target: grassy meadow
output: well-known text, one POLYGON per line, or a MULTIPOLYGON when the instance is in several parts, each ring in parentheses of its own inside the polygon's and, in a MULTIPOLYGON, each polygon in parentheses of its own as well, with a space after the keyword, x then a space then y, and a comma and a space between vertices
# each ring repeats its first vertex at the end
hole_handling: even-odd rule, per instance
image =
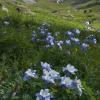
MULTIPOLYGON (((67 0, 66 0, 64 4, 57 4, 54 2, 49 1, 51 0, 38 0, 38 2, 37 3, 32 5, 23 3, 21 0, 15 4, 10 0, 0 0, 0 4, 4 5, 8 8, 9 12, 9 16, 8 14, 2 11, 2 6, 0 6, 0 100, 36 100, 36 93, 45 88, 45 84, 43 80, 41 80, 42 71, 41 68, 41 61, 43 62, 47 62, 53 66, 54 66, 53 69, 57 71, 63 75, 61 71, 63 67, 70 63, 75 66, 78 70, 78 77, 81 79, 83 87, 84 88, 82 96, 79 96, 76 92, 69 89, 62 89, 61 87, 54 85, 48 85, 48 87, 53 94, 54 98, 51 99, 54 100, 100 100, 100 12, 100 8, 97 4, 95 7, 84 8, 88 5, 89 2, 88 2, 81 4, 75 4, 67 0), (38 27, 40 27, 42 23, 46 23, 50 25, 49 29, 48 29, 54 36, 55 32, 60 32, 60 34, 57 38, 58 40, 65 39, 67 38, 64 33, 70 30, 78 28, 81 32, 81 33, 78 37, 82 42, 88 36, 92 34, 96 37, 97 41, 97 45, 90 44, 90 45, 87 51, 83 51, 76 45, 72 44, 72 47, 64 46, 62 50, 59 49, 55 46, 51 48, 44 48, 44 43, 40 42, 32 42, 32 32, 35 31, 38 33, 38 27), (34 78, 28 81, 23 81, 23 78, 25 71, 29 68, 37 70, 39 78, 38 79, 34 79, 34 78), (91 21, 91 25, 96 29, 93 30, 88 30, 85 26, 85 22, 87 21, 91 21), (22 10, 19 12, 15 9, 20 6, 22 10), (84 10, 90 10, 91 8, 91 12, 85 13, 84 14, 84 10), (25 13, 26 10, 27 12, 30 8, 31 12, 32 13, 25 13), (4 21, 9 22, 9 24, 5 24, 4 21), (70 55, 67 53, 70 51, 70 55)), ((93 0, 94 3, 95 0, 93 0)))

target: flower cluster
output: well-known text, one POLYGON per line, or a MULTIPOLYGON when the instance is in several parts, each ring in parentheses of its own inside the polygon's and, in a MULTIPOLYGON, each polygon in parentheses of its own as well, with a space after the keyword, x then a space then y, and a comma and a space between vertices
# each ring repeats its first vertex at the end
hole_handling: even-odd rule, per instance
POLYGON ((93 35, 89 35, 88 38, 87 36, 85 40, 89 43, 96 44, 97 42, 97 40, 95 36, 93 35))
MULTIPOLYGON (((44 80, 42 81, 45 83, 46 87, 45 89, 41 89, 40 92, 36 93, 36 100, 50 100, 52 97, 52 93, 50 93, 48 88, 47 87, 48 85, 53 86, 51 85, 58 86, 73 90, 78 92, 81 97, 83 88, 81 81, 81 80, 77 78, 78 69, 74 66, 70 64, 68 64, 64 67, 62 69, 62 76, 60 73, 53 69, 52 65, 46 62, 41 62, 42 74, 40 78, 39 77, 36 70, 28 69, 25 73, 24 77, 23 78, 24 81, 27 81, 32 78, 44 80)), ((68 31, 63 34, 64 38, 59 40, 59 35, 63 35, 59 33, 61 32, 57 32, 54 34, 50 33, 48 27, 51 26, 46 23, 44 23, 38 28, 38 32, 34 31, 33 30, 32 37, 32 41, 35 42, 44 42, 44 47, 49 48, 56 46, 57 47, 61 50, 64 48, 62 47, 68 46, 69 48, 73 47, 73 44, 79 47, 84 51, 85 51, 89 48, 90 44, 91 44, 95 45, 97 42, 96 37, 94 35, 90 35, 85 38, 83 42, 79 37, 81 33, 82 32, 78 29, 75 29, 68 31)), ((70 51, 68 53, 70 56, 70 51)))
POLYGON ((69 77, 63 76, 65 77, 61 77, 61 86, 72 89, 78 90, 80 97, 82 95, 82 91, 83 87, 79 78, 78 80, 77 78, 73 80, 69 77))
POLYGON ((51 83, 55 84, 55 80, 60 78, 60 76, 59 72, 55 71, 56 70, 51 69, 50 65, 47 63, 45 63, 41 62, 41 65, 43 69, 43 73, 42 78, 45 82, 50 83, 51 83))
POLYGON ((79 29, 75 29, 65 32, 66 33, 62 35, 65 35, 65 38, 67 35, 67 39, 62 39, 58 40, 58 35, 61 35, 60 32, 55 32, 57 33, 53 34, 50 32, 49 31, 48 26, 51 26, 47 24, 42 24, 41 27, 38 28, 39 32, 37 32, 33 31, 32 36, 32 41, 35 42, 39 41, 44 42, 45 42, 46 45, 44 46, 47 48, 54 47, 55 46, 62 50, 62 47, 65 46, 71 46, 72 48, 72 44, 77 45, 83 50, 86 51, 89 47, 89 43, 91 43, 95 45, 97 42, 96 37, 92 35, 90 35, 87 37, 86 38, 83 42, 79 39, 79 34, 80 36, 81 32, 79 29))
MULTIPOLYGON (((59 86, 67 88, 78 91, 80 96, 82 95, 82 89, 83 89, 80 79, 78 79, 76 75, 77 70, 78 71, 73 65, 69 64, 67 64, 67 66, 62 68, 62 72, 66 73, 65 74, 65 76, 60 76, 60 73, 52 69, 52 66, 46 62, 41 62, 41 66, 42 68, 43 74, 41 78, 46 84, 50 84, 59 85, 59 86), (71 78, 71 75, 74 75, 76 78, 74 79, 71 78), (59 84, 56 84, 56 82, 59 82, 59 84), (58 80, 60 81, 55 81, 58 80)), ((36 100, 50 100, 51 96, 50 92, 49 94, 49 89, 41 89, 39 93, 36 94, 37 98, 36 100)), ((25 73, 23 80, 26 81, 30 79, 31 78, 38 78, 38 76, 36 72, 36 70, 34 70, 28 69, 25 73)))
POLYGON ((90 35, 87 37, 86 38, 83 42, 79 39, 79 36, 81 32, 79 29, 75 29, 75 30, 68 31, 65 33, 69 38, 69 42, 67 39, 66 43, 71 45, 71 43, 75 43, 74 44, 79 46, 82 50, 86 51, 89 47, 90 42, 91 43, 95 45, 97 42, 97 40, 95 36, 94 35, 90 35))

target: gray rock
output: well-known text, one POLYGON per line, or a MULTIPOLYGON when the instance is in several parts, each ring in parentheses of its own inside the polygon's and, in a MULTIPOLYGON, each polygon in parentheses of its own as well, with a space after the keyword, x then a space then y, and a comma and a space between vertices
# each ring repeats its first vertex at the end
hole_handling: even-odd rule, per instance
POLYGON ((36 3, 36 0, 22 0, 26 3, 32 4, 36 3))

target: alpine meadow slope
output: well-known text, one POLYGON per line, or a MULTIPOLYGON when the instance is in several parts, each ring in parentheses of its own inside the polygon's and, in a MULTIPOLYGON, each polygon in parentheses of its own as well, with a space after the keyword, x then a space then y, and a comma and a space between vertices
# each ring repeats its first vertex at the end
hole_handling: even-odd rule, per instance
POLYGON ((100 40, 100 0, 64 0, 64 3, 57 4, 56 0, 0 0, 0 84, 0 100, 99 100, 100 98, 100 40))

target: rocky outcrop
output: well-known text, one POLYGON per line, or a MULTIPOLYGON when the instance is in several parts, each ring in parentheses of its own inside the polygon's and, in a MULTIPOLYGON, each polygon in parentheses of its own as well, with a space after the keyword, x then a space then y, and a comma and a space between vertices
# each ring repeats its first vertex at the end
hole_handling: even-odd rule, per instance
POLYGON ((22 0, 26 3, 32 4, 36 3, 36 0, 22 0))

